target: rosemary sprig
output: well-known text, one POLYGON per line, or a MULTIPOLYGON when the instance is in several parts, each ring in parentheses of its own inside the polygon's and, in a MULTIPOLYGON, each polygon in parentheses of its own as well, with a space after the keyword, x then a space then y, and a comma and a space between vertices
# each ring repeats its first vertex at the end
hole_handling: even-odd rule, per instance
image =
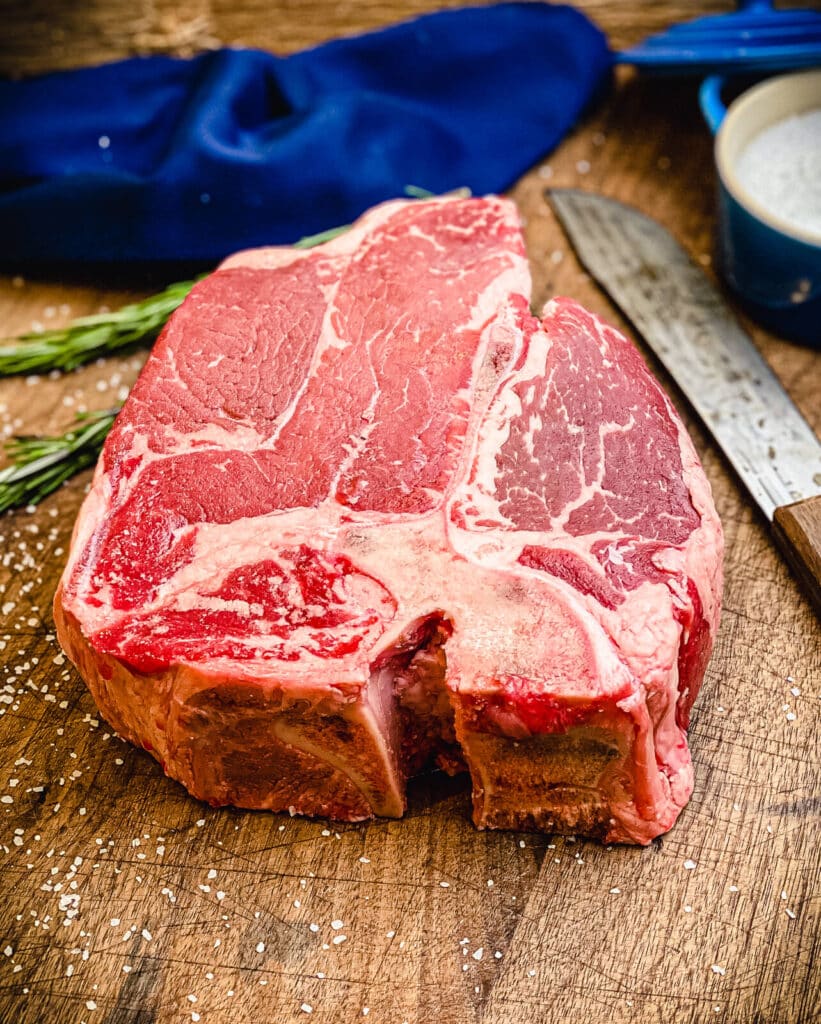
POLYGON ((36 504, 59 487, 65 480, 96 462, 105 439, 120 409, 78 415, 78 426, 61 435, 50 437, 19 436, 9 439, 4 446, 12 464, 0 471, 0 513, 12 508, 36 504))
POLYGON ((172 312, 177 308, 193 287, 195 281, 183 281, 170 285, 162 291, 144 300, 127 305, 118 311, 79 318, 63 328, 58 328, 39 333, 29 333, 0 345, 0 376, 45 372, 54 369, 69 371, 88 361, 140 343, 153 342, 172 312))

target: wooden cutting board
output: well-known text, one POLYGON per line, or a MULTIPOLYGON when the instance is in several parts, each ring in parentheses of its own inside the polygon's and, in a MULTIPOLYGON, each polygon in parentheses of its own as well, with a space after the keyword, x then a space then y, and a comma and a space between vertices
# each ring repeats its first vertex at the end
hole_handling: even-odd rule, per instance
MULTIPOLYGON (((727 532, 726 589, 721 631, 689 732, 697 779, 693 799, 673 831, 646 850, 548 836, 476 832, 470 823, 466 783, 431 774, 413 784, 405 820, 341 826, 260 813, 211 809, 192 800, 144 753, 116 740, 55 643, 50 604, 89 473, 71 483, 37 509, 0 518, 0 908, 0 1021, 18 1024, 121 1024, 187 1021, 274 1024, 365 1020, 387 1024, 500 1024, 523 1021, 794 1024, 821 1020, 821 748, 821 642, 818 623, 776 553, 763 524, 715 449, 656 366, 691 426, 727 532)), ((588 187, 634 203, 666 224, 710 272, 713 188, 710 140, 696 113, 695 84, 641 81, 623 72, 613 93, 555 153, 512 190, 524 216, 538 299, 568 293, 619 324, 615 311, 581 270, 542 195, 546 184, 588 187)), ((5 433, 63 430, 76 410, 106 408, 121 399, 145 358, 140 354, 93 365, 68 376, 0 381, 0 424, 5 433)), ((10 334, 120 304, 135 294, 76 281, 0 280, 3 333, 10 334)), ((821 429, 821 356, 752 329, 756 340, 815 429, 821 429)))

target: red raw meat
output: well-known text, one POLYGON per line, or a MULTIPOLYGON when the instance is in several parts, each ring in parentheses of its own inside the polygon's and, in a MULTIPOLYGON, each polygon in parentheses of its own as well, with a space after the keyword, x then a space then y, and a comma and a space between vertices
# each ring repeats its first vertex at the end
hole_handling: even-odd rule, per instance
POLYGON ((367 213, 349 232, 314 250, 266 249, 238 254, 196 287, 162 334, 112 431, 77 523, 72 552, 54 603, 59 637, 113 728, 158 757, 166 771, 204 801, 350 820, 403 814, 407 778, 433 757, 449 771, 470 769, 477 826, 544 829, 645 844, 672 825, 693 788, 685 730, 717 627, 721 586, 722 532, 702 469, 684 427, 634 347, 613 328, 569 299, 555 299, 538 318, 529 309, 530 277, 514 205, 493 197, 388 203, 367 213))

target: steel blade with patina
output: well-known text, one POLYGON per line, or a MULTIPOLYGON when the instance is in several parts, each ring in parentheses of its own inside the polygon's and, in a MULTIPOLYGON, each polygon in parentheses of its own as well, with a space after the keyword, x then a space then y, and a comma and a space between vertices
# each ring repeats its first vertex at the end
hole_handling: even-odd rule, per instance
POLYGON ((607 292, 652 349, 708 427, 764 514, 772 522, 776 508, 821 494, 821 443, 710 280, 665 228, 642 213, 615 200, 571 189, 552 189, 547 193, 584 267, 607 292))

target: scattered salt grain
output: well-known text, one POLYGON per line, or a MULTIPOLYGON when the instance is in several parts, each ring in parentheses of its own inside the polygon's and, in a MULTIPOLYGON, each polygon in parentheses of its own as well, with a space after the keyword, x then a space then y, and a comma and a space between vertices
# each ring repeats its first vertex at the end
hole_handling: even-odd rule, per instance
POLYGON ((579 160, 576 165, 576 169, 578 173, 583 175, 589 173, 591 166, 590 162, 586 160, 579 160))
POLYGON ((483 957, 484 952, 483 947, 479 947, 472 953, 472 958, 477 961, 481 961, 483 957))
POLYGON ((726 969, 718 964, 713 964, 711 967, 712 972, 723 977, 726 973, 726 969))
POLYGON ((685 870, 693 870, 697 868, 697 863, 691 859, 687 859, 684 863, 685 870))
POLYGON ((259 953, 263 953, 265 950, 265 945, 263 942, 259 942, 256 946, 256 952, 259 953))
POLYGON ((306 1003, 302 1003, 300 1007, 301 1011, 307 1014, 313 1013, 313 1009, 311 1005, 306 1003))
POLYGON ((348 937, 343 934, 335 935, 332 940, 333 944, 337 945, 346 941, 348 937))

